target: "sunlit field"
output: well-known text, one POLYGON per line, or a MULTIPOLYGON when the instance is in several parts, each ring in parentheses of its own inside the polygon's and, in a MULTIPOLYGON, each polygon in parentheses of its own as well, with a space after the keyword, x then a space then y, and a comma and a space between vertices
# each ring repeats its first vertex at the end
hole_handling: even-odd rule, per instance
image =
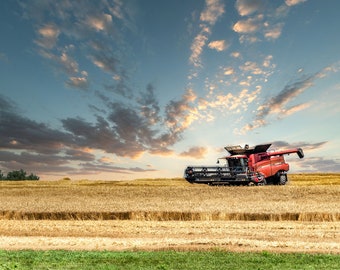
POLYGON ((247 187, 194 185, 188 183, 183 179, 146 179, 130 181, 73 181, 69 180, 47 181, 0 182, 0 249, 10 250, 27 249, 52 250, 113 250, 117 251, 128 250, 208 250, 215 248, 230 251, 260 251, 318 253, 327 253, 340 254, 340 174, 290 174, 290 183, 285 186, 251 186, 247 187))

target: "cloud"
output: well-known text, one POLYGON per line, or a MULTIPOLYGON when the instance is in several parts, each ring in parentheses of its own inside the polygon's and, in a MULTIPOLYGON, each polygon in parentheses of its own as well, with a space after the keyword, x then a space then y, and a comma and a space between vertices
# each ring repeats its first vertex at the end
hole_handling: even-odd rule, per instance
MULTIPOLYGON (((205 9, 201 12, 200 17, 201 24, 200 25, 200 31, 195 37, 192 43, 191 48, 191 54, 189 58, 189 61, 195 68, 202 67, 201 58, 201 54, 211 32, 211 28, 216 22, 219 18, 224 12, 224 4, 219 0, 206 0, 206 5, 205 9)), ((189 77, 194 77, 193 75, 189 77)))
POLYGON ((233 67, 227 67, 223 68, 223 74, 226 75, 231 75, 235 73, 235 71, 233 67))
POLYGON ((289 107, 285 109, 282 109, 281 113, 282 114, 278 116, 278 119, 280 119, 296 113, 309 107, 312 105, 312 102, 307 102, 305 103, 299 104, 292 106, 289 107))
POLYGON ((70 76, 75 75, 77 74, 79 70, 77 61, 71 56, 71 52, 74 47, 72 45, 61 49, 61 52, 55 52, 57 53, 46 51, 44 50, 40 51, 41 55, 52 62, 52 63, 57 69, 58 70, 70 76))
POLYGON ((340 159, 332 159, 321 157, 307 157, 303 162, 299 163, 302 172, 327 172, 331 173, 340 172, 340 159))
POLYGON ((19 154, 8 151, 0 151, 0 162, 4 165, 8 167, 11 167, 7 165, 4 164, 9 164, 18 166, 33 167, 45 165, 43 166, 51 165, 58 166, 69 163, 68 162, 68 160, 60 156, 53 155, 37 154, 32 154, 28 152, 24 152, 20 153, 19 154))
POLYGON ((172 130, 174 135, 180 134, 191 125, 194 120, 198 119, 197 112, 195 108, 192 103, 196 100, 197 97, 192 89, 188 89, 186 93, 182 97, 182 99, 175 101, 170 101, 166 108, 166 118, 165 122, 168 127, 172 130))
POLYGON ((200 113, 201 118, 208 118, 204 120, 211 121, 214 117, 215 113, 211 110, 216 110, 221 113, 225 113, 227 112, 234 113, 238 113, 245 112, 248 108, 249 104, 253 103, 258 97, 261 92, 261 88, 258 88, 250 93, 246 88, 242 90, 237 94, 228 93, 224 95, 222 94, 214 95, 213 98, 206 99, 202 98, 199 99, 198 106, 200 113))
MULTIPOLYGON (((67 75, 66 85, 81 90, 89 88, 88 80, 93 76, 90 68, 86 69, 81 66, 89 66, 84 61, 80 62, 76 56, 85 55, 90 63, 108 73, 111 78, 115 76, 122 77, 126 73, 122 59, 129 49, 129 44, 124 41, 124 36, 121 32, 134 28, 130 14, 132 12, 126 10, 128 3, 119 0, 111 1, 100 0, 95 2, 86 0, 80 2, 81 4, 71 1, 63 0, 58 1, 46 0, 43 4, 38 1, 33 1, 29 4, 21 2, 24 18, 31 21, 36 30, 36 36, 35 43, 41 56, 48 60, 57 71, 67 75), (82 74, 83 70, 88 73, 85 78, 82 74), (97 41, 100 40, 101 44, 97 41)), ((118 84, 127 83, 127 80, 122 80, 118 84)))
POLYGON ((104 13, 99 13, 95 15, 91 15, 86 18, 86 22, 89 26, 97 31, 103 31, 107 33, 109 33, 113 32, 112 29, 112 17, 110 14, 104 13))
POLYGON ((119 156, 132 158, 134 159, 138 158, 146 152, 159 155, 167 155, 174 152, 169 148, 181 139, 181 135, 192 123, 196 118, 195 114, 196 109, 191 104, 196 98, 193 92, 188 90, 179 101, 173 100, 168 103, 162 117, 159 104, 154 92, 154 88, 150 83, 143 92, 136 99, 136 103, 128 105, 120 102, 112 102, 106 99, 106 108, 104 117, 97 115, 94 123, 89 122, 79 117, 63 119, 61 121, 64 129, 73 136, 76 147, 80 148, 85 147, 96 149, 119 156))
MULTIPOLYGON (((62 128, 54 129, 43 123, 39 123, 21 115, 14 102, 0 95, 0 149, 0 165, 9 169, 20 168, 52 173, 62 170, 69 173, 75 173, 80 172, 85 174, 90 171, 85 168, 81 170, 83 163, 95 165, 99 168, 102 163, 97 161, 92 151, 100 151, 122 157, 136 158, 147 152, 154 154, 169 154, 173 151, 168 148, 178 141, 182 132, 187 128, 190 122, 185 110, 190 107, 186 104, 194 100, 190 92, 183 96, 183 100, 173 102, 169 104, 166 120, 161 117, 158 102, 152 85, 148 85, 145 91, 141 93, 135 106, 115 102, 107 101, 106 110, 99 110, 94 123, 87 121, 78 117, 61 119, 62 128), (170 128, 166 127, 171 121, 171 112, 178 113, 184 121, 180 124, 174 123, 170 128)), ((104 164, 108 171, 121 172, 125 173, 143 171, 143 168, 125 168, 104 164)))
POLYGON ((283 4, 275 8, 271 5, 264 1, 258 0, 236 0, 235 7, 241 17, 248 16, 246 19, 242 19, 236 22, 232 27, 233 31, 234 31, 240 34, 239 39, 240 43, 251 43, 260 42, 264 39, 261 38, 262 35, 268 41, 277 39, 281 36, 282 30, 284 26, 283 18, 287 16, 290 9, 295 5, 305 2, 305 0, 288 0, 283 4))
POLYGON ((273 67, 274 69, 275 65, 271 64, 271 62, 273 58, 273 56, 271 55, 269 55, 265 57, 263 61, 262 66, 266 68, 273 67))
POLYGON ((236 133, 244 134, 249 131, 269 124, 268 118, 276 116, 276 119, 281 119, 288 116, 305 109, 311 106, 313 104, 310 102, 306 102, 293 105, 288 105, 296 98, 302 94, 314 85, 314 82, 318 79, 324 78, 329 72, 338 72, 337 63, 326 67, 319 72, 314 74, 300 79, 292 83, 286 85, 277 95, 272 97, 268 99, 262 104, 258 106, 255 118, 253 122, 247 124, 240 130, 236 129, 235 132, 236 133))
POLYGON ((311 76, 309 77, 288 85, 275 96, 267 100, 257 108, 257 112, 255 118, 253 122, 246 125, 241 129, 241 135, 251 130, 264 126, 268 124, 267 118, 276 114, 277 118, 282 118, 291 114, 297 112, 302 109, 306 108, 310 105, 307 103, 300 104, 297 106, 293 106, 287 107, 287 104, 292 101, 296 97, 301 94, 313 85, 313 82, 316 76, 311 76))
POLYGON ((75 170, 74 166, 69 166, 69 161, 63 157, 55 155, 46 154, 33 154, 28 152, 24 152, 17 154, 11 151, 0 151, 0 166, 8 171, 22 169, 29 172, 32 171, 40 176, 41 173, 46 174, 53 174, 53 175, 61 173, 71 172, 75 170))
POLYGON ((271 39, 276 39, 280 37, 282 31, 283 25, 283 23, 280 23, 273 26, 267 25, 267 27, 264 31, 264 35, 266 39, 270 40, 271 39))
POLYGON ((82 161, 86 161, 88 162, 93 161, 96 159, 95 155, 83 148, 83 149, 70 148, 65 150, 65 157, 62 158, 65 160, 71 160, 82 161))
POLYGON ((292 6, 308 1, 306 0, 285 0, 285 4, 288 6, 292 6))
POLYGON ((239 67, 241 71, 248 72, 254 75, 260 75, 264 74, 264 72, 259 65, 255 62, 250 61, 246 61, 244 64, 239 67))
POLYGON ((8 151, 0 151, 0 163, 1 167, 9 171, 15 169, 21 168, 26 171, 34 170, 34 174, 46 174, 61 175, 70 174, 74 175, 78 174, 82 175, 87 174, 98 174, 104 172, 126 174, 131 174, 137 172, 145 172, 156 171, 155 169, 149 168, 145 169, 138 167, 124 167, 101 161, 96 161, 94 155, 78 150, 68 150, 66 156, 35 154, 25 152, 18 154, 8 151), (79 162, 76 167, 74 165, 70 166, 72 161, 77 161, 79 162))
POLYGON ((264 119, 268 115, 275 113, 279 113, 283 110, 284 111, 288 108, 284 108, 284 106, 312 86, 316 77, 317 76, 313 75, 288 85, 275 96, 268 100, 258 108, 257 117, 259 119, 264 119))
POLYGON ((83 170, 87 170, 87 174, 96 174, 104 172, 111 173, 128 174, 144 172, 151 172, 156 171, 158 170, 147 168, 149 169, 145 169, 138 167, 124 167, 116 166, 111 164, 100 162, 88 162, 80 164, 79 170, 73 172, 73 174, 83 174, 83 170))
POLYGON ((141 113, 144 118, 147 119, 148 124, 153 125, 160 123, 161 119, 160 114, 160 107, 158 101, 155 96, 154 92, 154 88, 152 84, 148 84, 146 90, 146 92, 137 100, 141 107, 141 113))
POLYGON ((301 142, 289 143, 285 141, 273 141, 272 144, 271 148, 289 149, 292 148, 301 148, 305 151, 322 149, 321 148, 325 146, 324 145, 328 143, 328 141, 323 141, 315 143, 301 142))
POLYGON ((130 145, 125 146, 125 142, 119 140, 119 136, 116 134, 115 129, 112 129, 109 122, 103 118, 98 116, 95 124, 88 122, 83 119, 79 118, 69 118, 61 120, 64 129, 68 132, 75 138, 76 144, 79 147, 88 147, 92 149, 99 149, 104 151, 108 153, 113 153, 119 156, 123 156, 136 157, 140 155, 144 148, 136 147, 136 142, 130 145))
POLYGON ((208 34, 210 34, 210 29, 206 27, 204 28, 202 28, 200 33, 196 36, 191 46, 191 54, 189 58, 190 63, 194 65, 196 67, 202 67, 201 60, 201 58, 200 57, 203 51, 203 47, 205 46, 206 42, 208 39, 208 34))
POLYGON ((218 19, 224 12, 224 4, 219 0, 206 0, 206 7, 202 12, 200 16, 200 20, 203 22, 206 22, 210 24, 210 25, 214 25, 218 19))
POLYGON ((37 31, 39 35, 38 39, 36 40, 36 44, 41 47, 47 50, 51 49, 55 47, 57 43, 58 37, 60 35, 60 31, 58 27, 54 24, 45 24, 37 30, 37 31))
POLYGON ((40 153, 55 153, 59 152, 64 143, 72 144, 73 138, 67 134, 55 129, 49 127, 45 124, 31 120, 18 114, 16 107, 8 100, 2 96, 0 96, 0 104, 2 104, 0 111, 0 149, 14 149, 31 150, 40 153))
POLYGON ((93 64, 101 69, 106 72, 113 75, 117 74, 119 70, 119 66, 120 62, 119 58, 106 43, 101 42, 97 41, 91 41, 90 43, 92 51, 91 50, 89 58, 93 61, 92 62, 93 64))
MULTIPOLYGON (((260 82, 266 82, 268 78, 272 75, 274 70, 276 66, 273 62, 273 55, 267 55, 256 61, 246 61, 239 64, 238 68, 226 67, 221 69, 223 74, 228 76, 232 75, 231 80, 229 77, 225 81, 230 84, 230 81, 232 81, 235 85, 236 83, 242 87, 261 87, 260 82)), ((225 80, 222 77, 221 80, 225 80)))
POLYGON ((181 152, 179 155, 182 157, 188 157, 198 159, 203 159, 207 152, 207 148, 203 147, 192 147, 187 151, 181 152))
POLYGON ((231 57, 236 58, 240 58, 241 57, 241 53, 236 51, 234 53, 233 51, 230 55, 231 57))
POLYGON ((246 16, 250 15, 255 12, 259 10, 263 7, 264 3, 262 0, 237 0, 235 4, 235 7, 240 15, 242 16, 246 16))
POLYGON ((70 165, 70 161, 83 160, 92 160, 94 157, 75 147, 74 137, 70 134, 58 129, 54 129, 43 123, 31 120, 28 118, 20 115, 20 112, 14 102, 0 95, 0 150, 0 163, 1 167, 11 170, 21 168, 27 170, 33 170, 39 173, 44 172, 57 172, 62 170, 69 171, 75 169, 70 165))
POLYGON ((219 51, 223 51, 227 49, 228 47, 228 45, 225 40, 215 40, 217 41, 213 41, 208 44, 208 47, 211 49, 216 49, 214 50, 221 52, 219 51))
POLYGON ((234 24, 233 29, 235 32, 244 34, 245 33, 250 34, 248 33, 253 33, 259 30, 261 25, 260 26, 261 20, 264 18, 261 16, 257 16, 259 17, 249 18, 245 20, 241 20, 234 24))
MULTIPOLYGON (((113 77, 115 83, 109 84, 104 83, 103 85, 104 89, 110 92, 112 92, 122 97, 129 99, 133 99, 133 91, 129 85, 128 80, 129 82, 129 77, 124 69, 119 72, 119 75, 115 74, 113 77)), ((105 97, 106 101, 109 98, 105 97)))
POLYGON ((66 83, 69 87, 82 89, 83 90, 87 90, 89 88, 89 84, 87 76, 87 72, 85 71, 84 70, 81 74, 83 75, 80 77, 70 77, 68 81, 66 83))

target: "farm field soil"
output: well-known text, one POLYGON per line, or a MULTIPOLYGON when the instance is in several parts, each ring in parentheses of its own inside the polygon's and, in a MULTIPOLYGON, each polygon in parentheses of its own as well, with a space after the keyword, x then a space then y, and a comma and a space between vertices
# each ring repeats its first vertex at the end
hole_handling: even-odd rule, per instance
POLYGON ((221 249, 231 251, 256 251, 330 253, 340 254, 340 174, 333 175, 293 175, 291 184, 286 186, 240 187, 211 187, 203 185, 191 185, 182 179, 166 179, 117 182, 91 181, 72 181, 0 182, 0 249, 11 250, 30 249, 53 250, 59 249, 74 250, 192 250, 221 249))

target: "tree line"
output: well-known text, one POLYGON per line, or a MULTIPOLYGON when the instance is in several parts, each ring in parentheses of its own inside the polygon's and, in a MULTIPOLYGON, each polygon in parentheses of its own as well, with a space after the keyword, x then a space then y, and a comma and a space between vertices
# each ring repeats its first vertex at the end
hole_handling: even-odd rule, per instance
POLYGON ((22 169, 18 170, 14 170, 7 173, 7 175, 3 175, 5 174, 0 170, 0 180, 10 180, 14 181, 25 180, 39 180, 39 176, 36 175, 32 173, 28 175, 27 172, 22 169))

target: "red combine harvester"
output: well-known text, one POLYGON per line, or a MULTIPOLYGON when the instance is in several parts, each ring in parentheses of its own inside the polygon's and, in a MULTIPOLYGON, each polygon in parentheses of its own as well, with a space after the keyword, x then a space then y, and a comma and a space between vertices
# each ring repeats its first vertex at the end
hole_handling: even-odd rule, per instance
POLYGON ((212 185, 265 185, 267 184, 284 185, 288 182, 287 173, 290 165, 285 162, 284 155, 293 153, 297 153, 300 159, 304 157, 303 149, 299 148, 277 151, 267 151, 271 144, 263 144, 250 147, 246 144, 244 148, 240 146, 226 146, 225 148, 231 155, 219 158, 217 162, 219 164, 221 160, 226 162, 224 165, 212 166, 189 166, 185 169, 184 178, 191 183, 198 183, 212 185))

